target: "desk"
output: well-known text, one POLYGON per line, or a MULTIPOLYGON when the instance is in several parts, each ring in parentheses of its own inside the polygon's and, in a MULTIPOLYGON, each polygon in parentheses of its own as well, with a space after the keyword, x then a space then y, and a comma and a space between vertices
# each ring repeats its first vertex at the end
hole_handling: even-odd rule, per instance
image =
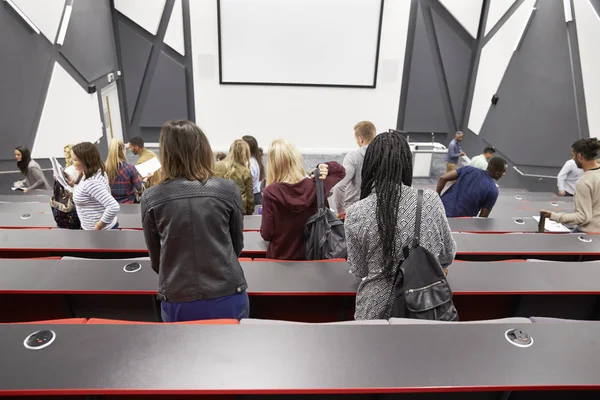
POLYGON ((538 223, 532 217, 513 218, 499 217, 497 218, 450 218, 448 219, 450 226, 452 232, 470 232, 493 233, 529 232, 537 232, 538 228, 538 223))
MULTIPOLYGON (((52 213, 49 200, 44 202, 26 203, 22 202, 8 203, 4 203, 0 202, 0 213, 11 213, 21 215, 26 214, 47 213, 51 214, 52 213)), ((141 215, 140 204, 120 204, 120 209, 119 216, 126 214, 141 215)))
POLYGON ((45 192, 42 194, 28 194, 0 195, 0 202, 15 203, 21 203, 25 202, 34 203, 49 203, 52 194, 45 194, 45 192))
MULTIPOLYGON (((143 267, 136 273, 127 273, 122 270, 128 260, 0 260, 0 298, 13 306, 0 309, 0 321, 16 321, 49 319, 65 317, 96 317, 126 319, 156 320, 152 302, 157 292, 158 278, 148 261, 138 261, 143 267), (28 309, 28 304, 36 304, 33 311, 28 309), (65 301, 69 304, 70 312, 64 308, 65 301)), ((573 262, 456 262, 450 268, 449 281, 454 293, 454 299, 462 320, 485 319, 519 316, 546 316, 579 319, 593 319, 597 312, 600 293, 600 262, 581 263, 573 262)), ((310 321, 333 321, 353 318, 354 298, 360 280, 349 274, 347 262, 242 262, 251 301, 251 313, 253 317, 310 321)))
POLYGON ((501 192, 499 194, 499 199, 508 199, 518 201, 556 201, 573 203, 573 197, 568 197, 566 196, 562 197, 557 195, 553 193, 545 192, 512 193, 508 194, 501 192))
POLYGON ((0 393, 6 395, 30 395, 191 394, 260 394, 407 393, 432 392, 600 389, 598 374, 600 367, 600 324, 560 323, 514 324, 335 326, 178 325, 164 326, 148 325, 130 326, 108 325, 4 325, 0 331, 0 352, 7 367, 0 376, 0 393), (23 340, 34 331, 49 328, 57 334, 55 342, 44 350, 34 351, 24 349, 23 340), (505 339, 505 331, 516 328, 526 330, 534 339, 534 345, 526 349, 515 347, 505 339), (463 367, 457 369, 457 360, 464 360, 463 367))

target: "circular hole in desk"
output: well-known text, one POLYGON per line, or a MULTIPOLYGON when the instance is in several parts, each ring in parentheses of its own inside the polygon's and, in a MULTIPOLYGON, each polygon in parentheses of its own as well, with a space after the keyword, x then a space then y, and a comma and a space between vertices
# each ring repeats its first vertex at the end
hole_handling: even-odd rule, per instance
POLYGON ((136 262, 126 264, 123 268, 123 270, 128 273, 134 273, 139 271, 142 267, 140 263, 136 262))
POLYGON ((26 337, 23 343, 24 347, 30 350, 40 350, 49 346, 55 341, 56 335, 54 331, 50 330, 40 330, 42 331, 37 331, 31 334, 26 337))
POLYGON ((32 215, 30 214, 23 214, 21 217, 21 219, 26 220, 32 218, 32 215))
POLYGON ((504 335, 507 341, 511 344, 517 347, 524 348, 526 348, 532 346, 534 342, 533 337, 530 336, 530 335, 523 331, 528 336, 530 340, 529 343, 520 343, 516 342, 511 339, 510 334, 516 331, 519 331, 519 329, 510 329, 506 331, 504 335))
POLYGON ((525 221, 522 219, 516 219, 515 222, 516 224, 523 225, 525 224, 525 221))
POLYGON ((517 195, 516 197, 515 195, 515 199, 520 200, 522 200, 522 196, 517 195))
POLYGON ((579 240, 585 243, 589 243, 593 241, 592 240, 590 236, 586 235, 582 235, 578 236, 578 238, 579 240))

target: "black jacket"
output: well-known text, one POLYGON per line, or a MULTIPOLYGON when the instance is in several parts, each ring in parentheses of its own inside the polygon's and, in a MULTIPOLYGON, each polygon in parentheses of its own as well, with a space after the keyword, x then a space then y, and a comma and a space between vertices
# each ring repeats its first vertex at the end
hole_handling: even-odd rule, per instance
POLYGON ((243 271, 238 260, 243 247, 243 212, 240 193, 234 182, 218 178, 211 178, 204 182, 179 179, 159 184, 146 190, 141 200, 141 206, 143 229, 153 269, 159 274, 159 299, 174 302, 187 302, 222 297, 245 291, 247 286, 243 271))

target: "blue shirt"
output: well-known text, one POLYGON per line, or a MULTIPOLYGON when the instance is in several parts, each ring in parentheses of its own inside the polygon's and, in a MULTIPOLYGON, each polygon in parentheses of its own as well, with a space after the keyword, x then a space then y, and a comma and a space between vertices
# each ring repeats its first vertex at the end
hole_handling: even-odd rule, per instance
POLYGON ((460 142, 455 139, 453 139, 450 143, 448 147, 447 155, 446 160, 447 163, 456 164, 458 164, 458 160, 460 156, 460 153, 463 152, 462 147, 460 142))
POLYGON ((473 217, 478 215, 481 209, 486 209, 491 210, 495 204, 498 196, 498 189, 493 178, 487 172, 471 166, 465 166, 457 170, 458 178, 452 186, 442 195, 441 199, 445 209, 447 218, 458 217, 473 217))

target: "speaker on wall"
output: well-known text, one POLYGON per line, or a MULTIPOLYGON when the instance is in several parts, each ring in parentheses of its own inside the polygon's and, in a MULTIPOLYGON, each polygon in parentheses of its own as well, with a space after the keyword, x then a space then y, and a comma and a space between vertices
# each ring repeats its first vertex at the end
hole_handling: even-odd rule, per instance
POLYGON ((496 105, 498 101, 499 98, 497 94, 494 94, 491 100, 491 103, 494 105, 496 105))

